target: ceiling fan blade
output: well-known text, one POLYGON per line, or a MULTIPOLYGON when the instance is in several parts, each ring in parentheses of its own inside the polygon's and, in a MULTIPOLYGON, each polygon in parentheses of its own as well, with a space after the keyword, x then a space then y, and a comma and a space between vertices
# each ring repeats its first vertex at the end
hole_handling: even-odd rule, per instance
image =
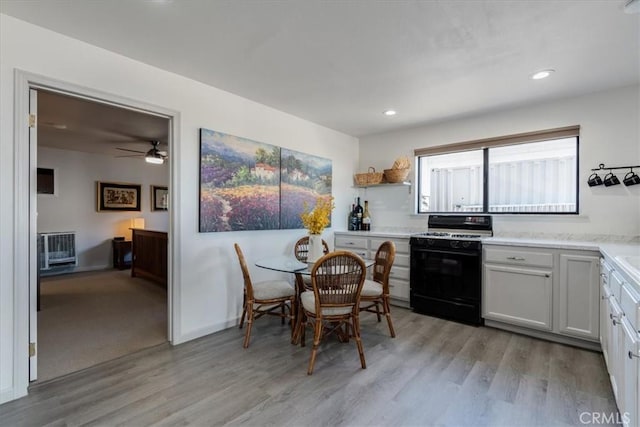
POLYGON ((159 154, 164 157, 168 157, 168 155, 167 151, 158 151, 158 155, 159 154))
POLYGON ((124 151, 133 152, 141 154, 145 154, 145 152, 144 151, 134 150, 122 148, 115 148, 118 150, 124 151))
POLYGON ((117 158, 124 158, 139 157, 143 157, 145 156, 140 154, 136 154, 134 155, 130 155, 114 156, 117 158))

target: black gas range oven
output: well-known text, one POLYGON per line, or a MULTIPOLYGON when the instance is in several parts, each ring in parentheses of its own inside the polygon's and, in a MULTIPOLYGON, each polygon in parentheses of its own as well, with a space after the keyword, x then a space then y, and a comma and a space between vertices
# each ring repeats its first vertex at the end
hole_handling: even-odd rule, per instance
POLYGON ((483 325, 481 314, 482 238, 492 236, 492 217, 485 215, 468 216, 450 215, 429 215, 428 232, 411 235, 410 241, 410 304, 415 312, 475 325, 483 325))

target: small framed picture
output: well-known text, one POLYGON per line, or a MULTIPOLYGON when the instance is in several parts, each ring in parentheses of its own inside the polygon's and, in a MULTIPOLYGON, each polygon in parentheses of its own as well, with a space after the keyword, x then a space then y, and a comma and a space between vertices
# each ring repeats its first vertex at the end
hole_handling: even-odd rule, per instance
POLYGON ((164 186, 157 186, 151 185, 151 211, 166 211, 168 208, 168 187, 164 186))
POLYGON ((115 183, 97 182, 97 211, 141 211, 141 203, 140 199, 141 191, 141 185, 137 184, 123 183, 115 183))

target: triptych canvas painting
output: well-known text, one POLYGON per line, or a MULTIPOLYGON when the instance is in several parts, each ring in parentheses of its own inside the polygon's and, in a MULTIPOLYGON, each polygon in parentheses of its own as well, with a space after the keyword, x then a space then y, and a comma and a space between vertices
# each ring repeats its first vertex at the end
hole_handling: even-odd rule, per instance
POLYGON ((300 217, 305 201, 312 208, 318 196, 331 196, 332 184, 332 164, 331 160, 232 135, 206 129, 200 129, 200 213, 199 232, 215 232, 249 230, 290 229, 303 228, 300 217))

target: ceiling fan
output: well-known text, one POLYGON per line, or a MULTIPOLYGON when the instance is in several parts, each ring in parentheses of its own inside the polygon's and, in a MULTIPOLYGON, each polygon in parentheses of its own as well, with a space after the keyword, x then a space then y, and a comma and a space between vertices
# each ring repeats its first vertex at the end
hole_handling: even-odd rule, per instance
POLYGON ((168 156, 166 151, 162 151, 157 148, 161 141, 149 141, 152 146, 152 148, 146 152, 142 151, 123 148, 117 148, 118 150, 130 152, 139 153, 134 155, 118 156, 119 157, 144 157, 146 162, 153 164, 163 164, 168 156))

